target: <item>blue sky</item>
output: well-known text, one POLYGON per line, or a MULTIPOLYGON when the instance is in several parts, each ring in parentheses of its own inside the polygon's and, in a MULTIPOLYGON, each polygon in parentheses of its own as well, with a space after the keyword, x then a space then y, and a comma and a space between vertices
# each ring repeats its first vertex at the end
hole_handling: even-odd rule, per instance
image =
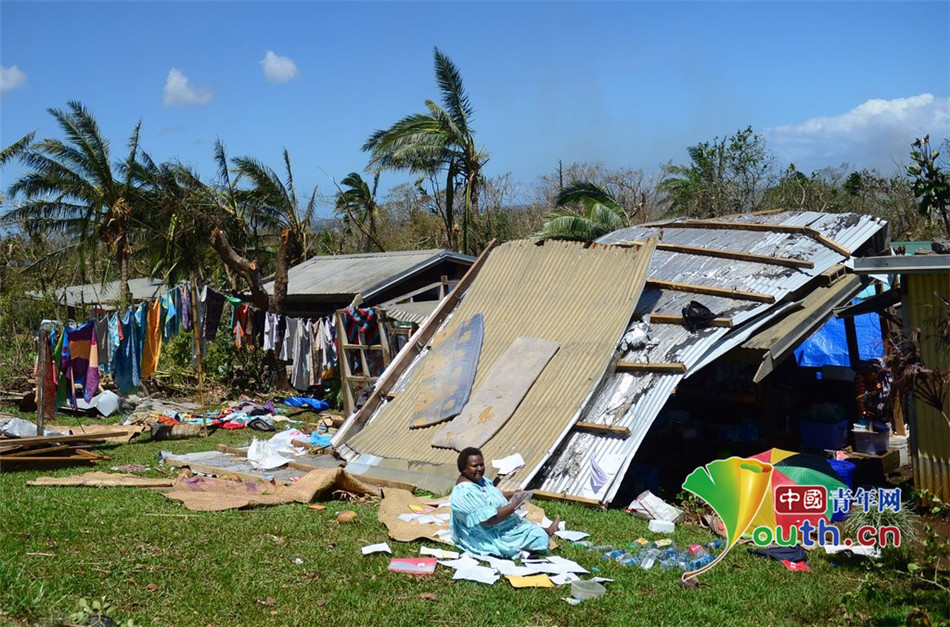
MULTIPOLYGON (((177 158, 211 178, 213 142, 220 137, 231 156, 250 155, 280 169, 282 149, 289 149, 299 187, 333 193, 333 182, 367 164, 360 147, 370 133, 422 108, 426 98, 438 98, 431 62, 436 45, 459 66, 474 107, 477 142, 491 154, 487 175, 507 174, 526 187, 559 163, 594 162, 655 172, 665 162, 686 163, 688 146, 750 126, 764 135, 781 165, 793 162, 804 172, 845 163, 893 174, 906 159, 913 137, 950 138, 950 2, 442 2, 34 2, 3 0, 0 6, 0 144, 7 145, 28 132, 60 136, 46 110, 78 99, 94 113, 117 158, 123 156, 125 141, 139 118, 143 121, 141 145, 157 161, 177 158)), ((0 175, 4 190, 21 171, 14 163, 0 175)), ((408 174, 386 176, 386 185, 410 180, 408 174)))

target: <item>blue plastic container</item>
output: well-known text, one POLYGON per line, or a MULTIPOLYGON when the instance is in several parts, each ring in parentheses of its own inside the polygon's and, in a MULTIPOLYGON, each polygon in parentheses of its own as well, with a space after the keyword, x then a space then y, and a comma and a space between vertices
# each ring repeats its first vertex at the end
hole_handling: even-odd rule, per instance
POLYGON ((799 421, 801 445, 803 449, 810 450, 830 449, 835 450, 845 448, 848 443, 848 419, 832 423, 799 421))
POLYGON ((854 463, 844 460, 828 460, 828 462, 832 467, 842 482, 846 484, 849 489, 853 489, 853 474, 856 467, 854 463))

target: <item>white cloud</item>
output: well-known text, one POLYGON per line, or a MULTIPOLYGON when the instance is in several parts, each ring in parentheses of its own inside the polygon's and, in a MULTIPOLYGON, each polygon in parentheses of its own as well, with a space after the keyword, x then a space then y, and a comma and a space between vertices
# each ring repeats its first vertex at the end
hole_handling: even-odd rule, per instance
POLYGON ((299 73, 298 69, 295 63, 291 58, 279 55, 271 50, 267 50, 263 59, 259 61, 268 82, 275 83, 287 82, 297 77, 299 73))
POLYGON ((9 92, 21 88, 25 88, 27 84, 27 75, 16 65, 9 67, 0 66, 0 95, 5 95, 9 92))
POLYGON ((890 100, 872 99, 841 115, 813 118, 799 124, 778 126, 765 131, 770 146, 783 161, 794 163, 801 171, 808 172, 825 167, 833 167, 846 163, 856 168, 875 168, 885 174, 893 172, 899 165, 907 163, 911 144, 915 138, 929 134, 938 141, 950 136, 950 98, 938 98, 928 93, 915 96, 890 100))
POLYGON ((197 87, 190 84, 189 79, 185 74, 176 68, 172 68, 167 77, 164 89, 164 106, 177 106, 177 107, 208 104, 212 99, 212 93, 210 88, 203 86, 197 87))

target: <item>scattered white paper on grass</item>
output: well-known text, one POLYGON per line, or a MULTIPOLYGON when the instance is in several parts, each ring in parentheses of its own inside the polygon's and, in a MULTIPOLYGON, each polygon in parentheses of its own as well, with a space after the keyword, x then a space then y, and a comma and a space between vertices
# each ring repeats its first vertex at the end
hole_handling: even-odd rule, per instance
POLYGON ((565 529, 566 530, 559 530, 555 532, 555 535, 567 541, 576 542, 588 537, 590 534, 585 532, 565 529))
POLYGON ((573 597, 562 597, 561 600, 562 600, 573 606, 580 605, 581 601, 573 597))
POLYGON ((525 576, 535 573, 528 566, 518 566, 511 560, 489 558, 489 564, 503 576, 525 576))
POLYGON ((393 554, 390 548, 386 542, 363 546, 361 550, 363 555, 382 552, 384 553, 393 554))
POLYGON ((491 467, 498 469, 498 475, 507 475, 524 466, 525 466, 525 462, 520 453, 516 453, 507 457, 491 461, 491 467))
MULTIPOLYGON (((542 519, 541 526, 547 529, 554 522, 545 515, 542 519)), ((566 525, 565 521, 560 521, 558 525, 558 530, 562 531, 566 530, 566 525)))
POLYGON ((427 555, 446 560, 459 558, 460 554, 458 552, 445 550, 437 548, 433 548, 422 546, 420 549, 420 555, 427 555))
POLYGON ((478 562, 467 555, 464 555, 459 558, 451 560, 440 560, 438 563, 446 567, 458 570, 459 569, 478 567, 480 566, 478 562))
POLYGON ((565 585, 571 583, 580 579, 580 577, 573 573, 568 572, 549 577, 553 584, 560 586, 565 585))
POLYGON ((427 514, 423 514, 418 516, 417 521, 421 524, 432 524, 441 525, 445 522, 442 519, 434 515, 427 514))
POLYGON ((597 577, 593 577, 588 580, 591 581, 599 583, 608 582, 613 582, 614 580, 610 578, 597 577))
POLYGON ((413 514, 405 513, 399 515, 398 518, 402 521, 408 523, 419 519, 420 514, 413 514))
POLYGON ((451 514, 449 513, 445 513, 441 514, 435 514, 434 516, 444 521, 448 522, 451 518, 451 514))
POLYGON ((456 569, 452 579, 459 580, 470 580, 491 585, 495 583, 500 577, 493 568, 477 566, 456 569))
POLYGON ((550 562, 558 566, 563 569, 562 572, 582 573, 586 573, 590 572, 576 562, 556 555, 553 555, 548 558, 550 562))

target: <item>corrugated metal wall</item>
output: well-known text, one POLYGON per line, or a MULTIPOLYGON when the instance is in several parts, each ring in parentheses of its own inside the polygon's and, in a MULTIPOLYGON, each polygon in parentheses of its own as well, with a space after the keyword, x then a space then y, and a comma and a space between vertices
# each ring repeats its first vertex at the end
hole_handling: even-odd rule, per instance
MULTIPOLYGON (((527 469, 536 469, 558 444, 559 437, 603 376, 616 346, 626 327, 643 287, 654 243, 633 249, 609 246, 586 247, 578 243, 549 241, 540 247, 529 241, 508 242, 493 250, 450 319, 433 339, 433 345, 477 312, 484 315, 485 335, 473 389, 478 389, 500 356, 518 336, 528 336, 557 341, 560 349, 549 362, 507 424, 482 448, 488 461, 518 452, 524 457, 527 469)), ((457 452, 432 447, 432 436, 445 424, 410 430, 408 425, 419 386, 419 377, 412 377, 392 401, 380 409, 363 430, 346 441, 346 445, 359 453, 426 464, 454 466, 457 452)))
MULTIPOLYGON (((912 437, 916 443, 917 450, 914 459, 915 488, 928 490, 944 501, 950 500, 950 427, 942 414, 932 407, 915 398, 916 425, 912 437)), ((920 342, 922 360, 927 367, 939 369, 944 372, 950 371, 950 351, 939 343, 934 319, 946 311, 946 307, 935 293, 950 299, 950 276, 943 274, 910 274, 904 275, 908 290, 905 305, 908 309, 908 314, 911 327, 921 329, 920 342)), ((950 416, 950 398, 945 404, 944 411, 950 416)))

